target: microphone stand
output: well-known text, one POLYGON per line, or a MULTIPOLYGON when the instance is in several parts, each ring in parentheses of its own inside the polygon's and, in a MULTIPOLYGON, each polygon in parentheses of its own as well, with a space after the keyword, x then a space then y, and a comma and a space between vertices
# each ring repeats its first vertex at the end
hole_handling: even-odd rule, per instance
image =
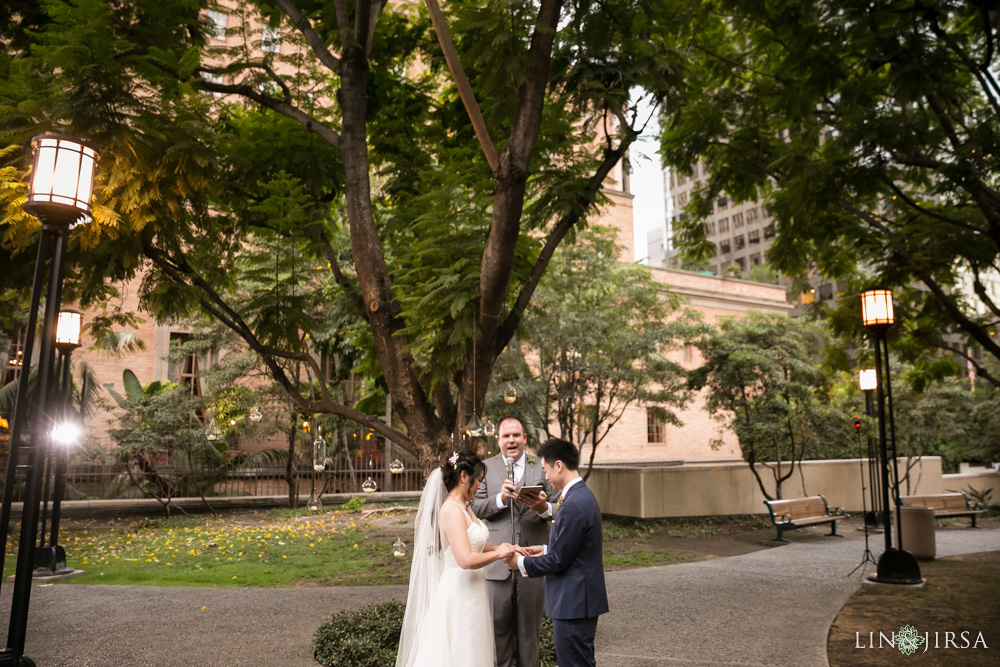
MULTIPOLYGON (((517 584, 520 573, 519 571, 511 570, 512 587, 511 590, 511 601, 513 620, 513 663, 515 666, 519 664, 519 635, 518 630, 519 624, 517 598, 517 584)), ((510 543, 518 547, 519 543, 519 536, 516 530, 514 500, 512 497, 508 502, 510 514, 512 542, 510 543)), ((514 483, 513 458, 505 458, 507 469, 507 479, 514 483)))

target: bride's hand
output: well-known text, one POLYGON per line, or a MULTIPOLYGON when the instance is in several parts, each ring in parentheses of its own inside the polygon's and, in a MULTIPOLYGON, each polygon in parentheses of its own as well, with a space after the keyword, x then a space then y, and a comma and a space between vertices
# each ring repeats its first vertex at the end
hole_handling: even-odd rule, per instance
POLYGON ((507 543, 502 544, 497 546, 496 552, 499 560, 505 560, 511 555, 515 552, 515 548, 511 544, 507 543))

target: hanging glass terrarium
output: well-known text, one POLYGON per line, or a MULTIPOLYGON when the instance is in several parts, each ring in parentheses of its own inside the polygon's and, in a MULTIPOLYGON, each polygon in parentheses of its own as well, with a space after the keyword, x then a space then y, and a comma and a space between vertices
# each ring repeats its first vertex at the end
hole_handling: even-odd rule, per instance
POLYGON ((397 458, 391 462, 389 467, 390 471, 393 475, 397 475, 404 472, 404 464, 397 458))
POLYGON ((317 472, 321 472, 325 469, 326 449, 326 441, 321 437, 319 437, 313 441, 312 448, 313 469, 317 472))
POLYGON ((314 488, 307 503, 308 509, 315 512, 320 510, 322 507, 322 503, 320 498, 314 488))
POLYGON ((215 418, 213 415, 209 424, 204 431, 206 439, 210 442, 215 442, 220 440, 223 438, 223 434, 219 429, 215 418))
POLYGON ((491 419, 487 417, 484 421, 482 425, 482 435, 485 437, 493 437, 496 433, 496 425, 491 419))
POLYGON ((376 483, 370 475, 362 484, 361 486, 364 493, 369 494, 374 493, 378 488, 376 483))
POLYGON ((517 391, 513 384, 507 384, 504 390, 504 401, 509 404, 515 403, 517 396, 517 391))
POLYGON ((469 420, 466 424, 465 434, 470 437, 480 437, 483 433, 481 424, 474 410, 469 420))
POLYGON ((393 544, 393 555, 398 558, 403 558, 406 554, 406 546, 404 542, 399 537, 393 544))
POLYGON ((249 414, 249 420, 254 423, 260 422, 263 416, 262 412, 258 408, 254 408, 249 414))

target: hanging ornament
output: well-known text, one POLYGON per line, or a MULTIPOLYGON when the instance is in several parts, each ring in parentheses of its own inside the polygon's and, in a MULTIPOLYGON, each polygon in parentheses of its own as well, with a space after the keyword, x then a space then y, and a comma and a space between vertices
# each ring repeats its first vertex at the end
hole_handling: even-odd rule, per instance
POLYGON ((398 558, 402 558, 406 555, 405 544, 399 537, 393 544, 393 555, 398 558))
POLYGON ((229 426, 231 426, 231 427, 236 425, 236 420, 232 418, 229 421, 229 426))
POLYGON ((377 484, 370 475, 362 484, 362 489, 364 493, 369 494, 374 493, 377 489, 377 484))
POLYGON ((404 472, 404 464, 397 458, 391 462, 389 467, 390 471, 393 475, 397 475, 404 472))
POLYGON ((312 449, 313 469, 317 472, 321 472, 325 469, 326 449, 326 442, 321 436, 313 441, 312 449))
POLYGON ((255 423, 260 422, 263 416, 261 411, 257 408, 254 408, 249 414, 249 418, 251 422, 255 423))
POLYGON ((471 438, 474 437, 479 437, 483 434, 483 430, 475 411, 473 411, 472 415, 466 425, 465 434, 471 438))
POLYGON ((322 503, 319 496, 314 489, 313 490, 307 504, 308 509, 314 512, 319 511, 322 507, 322 503))
POLYGON ((515 403, 517 396, 517 391, 513 384, 507 384, 504 390, 504 401, 509 404, 515 403))
POLYGON ((487 417, 483 423, 482 428, 482 435, 486 437, 493 437, 496 433, 496 425, 491 419, 487 417))
POLYGON ((211 442, 219 441, 223 438, 223 434, 219 429, 214 414, 204 432, 206 439, 211 442))

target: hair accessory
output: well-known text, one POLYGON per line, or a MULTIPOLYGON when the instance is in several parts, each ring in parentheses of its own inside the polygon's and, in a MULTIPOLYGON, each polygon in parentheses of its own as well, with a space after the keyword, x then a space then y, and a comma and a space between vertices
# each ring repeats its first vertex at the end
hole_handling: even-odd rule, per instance
POLYGON ((453 452, 453 455, 448 459, 450 463, 454 466, 457 463, 459 456, 457 452, 453 452))

